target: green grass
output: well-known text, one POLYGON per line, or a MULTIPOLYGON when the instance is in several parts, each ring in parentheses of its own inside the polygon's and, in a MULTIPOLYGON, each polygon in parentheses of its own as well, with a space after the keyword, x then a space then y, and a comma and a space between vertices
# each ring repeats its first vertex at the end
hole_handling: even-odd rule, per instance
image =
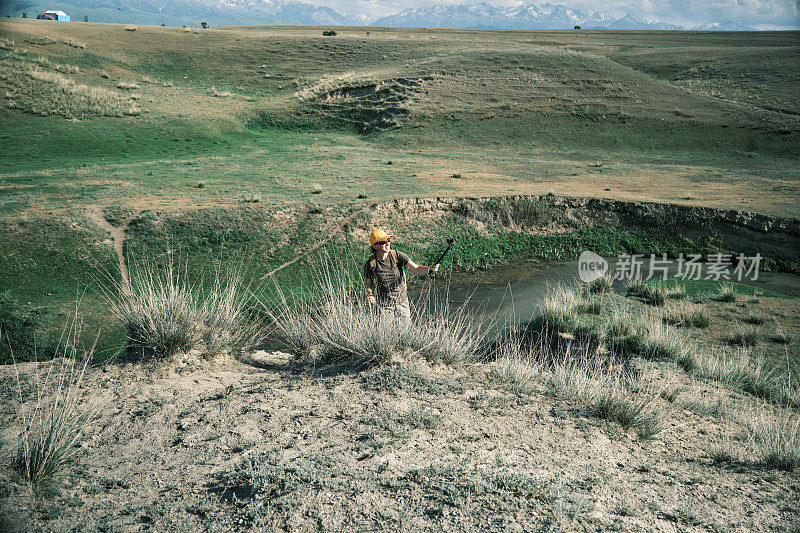
MULTIPOLYGON (((33 122, 28 114, 7 111, 4 115, 4 130, 0 138, 0 149, 7 153, 14 153, 16 157, 4 159, 0 166, 0 173, 16 174, 54 168, 69 169, 80 169, 84 165, 91 167, 113 164, 123 161, 127 164, 162 159, 167 160, 184 159, 230 153, 234 147, 252 140, 252 136, 241 133, 233 134, 217 130, 213 125, 196 122, 168 120, 156 123, 110 118, 96 118, 87 123, 70 123, 59 117, 39 117, 33 122), (45 148, 61 142, 65 138, 70 139, 71 150, 55 155, 45 148), (20 138, 31 137, 31 142, 19 143, 20 138)), ((12 177, 12 183, 28 183, 33 176, 16 180, 12 177)), ((52 177, 42 176, 39 180, 44 183, 52 183, 52 177)), ((157 186, 157 180, 151 180, 151 186, 157 186)))
MULTIPOLYGON (((722 248, 714 238, 691 240, 677 234, 653 233, 600 227, 573 231, 555 235, 536 235, 501 229, 488 236, 460 217, 453 216, 445 219, 426 229, 426 234, 420 238, 409 238, 399 241, 399 245, 414 252, 414 256, 421 256, 423 263, 435 260, 441 252, 439 244, 425 239, 430 234, 454 237, 458 244, 443 262, 443 266, 452 265, 458 270, 469 271, 483 270, 505 263, 512 258, 529 260, 539 262, 564 261, 576 258, 587 249, 604 256, 609 256, 624 253, 666 253, 674 257, 679 253, 712 253, 722 248)), ((396 231, 400 234, 413 234, 411 224, 407 229, 401 224, 396 231)))
MULTIPOLYGON (((117 264, 111 248, 101 243, 106 237, 85 220, 72 221, 56 217, 50 220, 38 220, 33 223, 21 222, 7 222, 0 224, 0 238, 4 243, 4 254, 0 255, 0 270, 4 273, 0 280, 0 292, 9 291, 24 309, 36 314, 41 325, 37 332, 44 338, 57 338, 64 322, 74 311, 77 301, 84 320, 84 333, 92 338, 99 333, 96 355, 106 356, 117 351, 124 343, 120 331, 112 325, 98 291, 105 283, 103 271, 118 276, 117 264)), ((42 352, 39 357, 46 357, 48 353, 42 352)))

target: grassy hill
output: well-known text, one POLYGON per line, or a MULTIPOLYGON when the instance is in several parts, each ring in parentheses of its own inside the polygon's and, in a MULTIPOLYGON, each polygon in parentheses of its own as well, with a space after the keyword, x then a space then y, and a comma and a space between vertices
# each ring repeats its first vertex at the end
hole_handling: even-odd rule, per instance
MULTIPOLYGON (((799 55, 795 32, 726 33, 590 31, 485 31, 370 28, 337 28, 337 36, 325 37, 319 27, 232 27, 205 30, 109 24, 6 19, 1 22, 0 135, 0 207, 4 277, 0 287, 31 307, 65 311, 83 287, 96 286, 92 265, 115 265, 110 237, 87 212, 101 212, 124 228, 127 252, 160 249, 168 242, 185 249, 188 263, 202 265, 236 249, 260 275, 292 258, 309 238, 315 243, 352 212, 401 197, 545 194, 588 196, 741 209, 794 218, 800 215, 797 154, 800 110, 795 95, 800 72, 787 68, 799 55)), ((104 308, 89 290, 86 303, 104 308)))

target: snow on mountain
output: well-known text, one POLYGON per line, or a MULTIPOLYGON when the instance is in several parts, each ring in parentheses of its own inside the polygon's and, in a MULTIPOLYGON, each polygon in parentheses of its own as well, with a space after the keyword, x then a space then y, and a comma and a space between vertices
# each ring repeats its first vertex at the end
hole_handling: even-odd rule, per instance
POLYGON ((716 22, 709 24, 705 24, 692 27, 691 30, 698 31, 756 31, 755 28, 746 25, 741 21, 729 20, 731 21, 716 22))
POLYGON ((378 26, 400 26, 450 28, 536 29, 570 29, 575 26, 600 29, 651 29, 666 30, 683 28, 673 24, 655 21, 646 21, 629 14, 617 20, 602 12, 592 13, 558 4, 524 4, 507 8, 498 7, 485 3, 467 5, 437 5, 429 7, 406 9, 394 15, 378 19, 373 23, 378 26))
MULTIPOLYGON (((649 30, 678 30, 684 28, 667 22, 647 21, 630 14, 618 19, 601 12, 591 12, 554 3, 524 4, 508 7, 499 7, 485 2, 457 5, 436 5, 418 8, 409 8, 392 15, 376 19, 365 13, 339 13, 332 9, 296 0, 61 0, 61 4, 94 9, 116 9, 129 15, 132 21, 138 14, 147 13, 171 17, 173 23, 196 23, 202 19, 214 24, 270 24, 388 26, 450 28, 523 29, 572 29, 575 25, 587 29, 649 30)), ((702 31, 731 31, 754 30, 739 21, 725 21, 697 26, 691 29, 702 31)))

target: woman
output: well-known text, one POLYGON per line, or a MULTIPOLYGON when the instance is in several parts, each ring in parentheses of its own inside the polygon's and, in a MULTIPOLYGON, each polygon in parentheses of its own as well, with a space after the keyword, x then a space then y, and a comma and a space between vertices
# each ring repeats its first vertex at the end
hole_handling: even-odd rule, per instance
POLYGON ((370 235, 369 240, 372 250, 372 255, 367 261, 364 268, 365 288, 368 300, 372 304, 377 304, 381 309, 392 311, 404 322, 410 322, 410 309, 408 299, 404 268, 418 275, 423 275, 438 271, 440 265, 420 266, 413 262, 405 253, 391 250, 391 239, 395 237, 380 229, 376 229, 370 235))

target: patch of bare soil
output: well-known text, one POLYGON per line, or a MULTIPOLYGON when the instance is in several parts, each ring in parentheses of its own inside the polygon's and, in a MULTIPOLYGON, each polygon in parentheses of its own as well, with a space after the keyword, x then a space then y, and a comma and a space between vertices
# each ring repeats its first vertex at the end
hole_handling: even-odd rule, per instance
POLYGON ((127 224, 123 227, 119 227, 111 223, 97 206, 91 206, 87 212, 88 216, 99 226, 110 233, 111 235, 120 270, 123 288, 126 292, 130 290, 130 277, 124 252, 125 231, 127 224))
MULTIPOLYGON (((787 531, 798 526, 800 486, 796 474, 736 463, 714 464, 708 452, 720 438, 737 433, 736 424, 683 409, 680 394, 705 394, 707 387, 674 374, 676 391, 665 430, 651 440, 642 440, 610 423, 598 420, 579 405, 554 399, 540 390, 505 386, 493 379, 490 364, 455 369, 411 361, 359 372, 304 368, 279 352, 258 352, 245 362, 230 360, 208 363, 191 357, 156 368, 119 362, 91 369, 80 394, 102 406, 99 416, 82 440, 76 457, 60 480, 37 499, 3 469, 0 529, 11 531, 218 531, 241 530, 264 531, 522 531, 545 530, 592 531, 787 531)), ((4 443, 14 443, 18 432, 13 420, 14 368, 0 368, 4 409, 1 416, 4 443)), ((33 363, 20 366, 24 384, 37 366, 33 363)))

